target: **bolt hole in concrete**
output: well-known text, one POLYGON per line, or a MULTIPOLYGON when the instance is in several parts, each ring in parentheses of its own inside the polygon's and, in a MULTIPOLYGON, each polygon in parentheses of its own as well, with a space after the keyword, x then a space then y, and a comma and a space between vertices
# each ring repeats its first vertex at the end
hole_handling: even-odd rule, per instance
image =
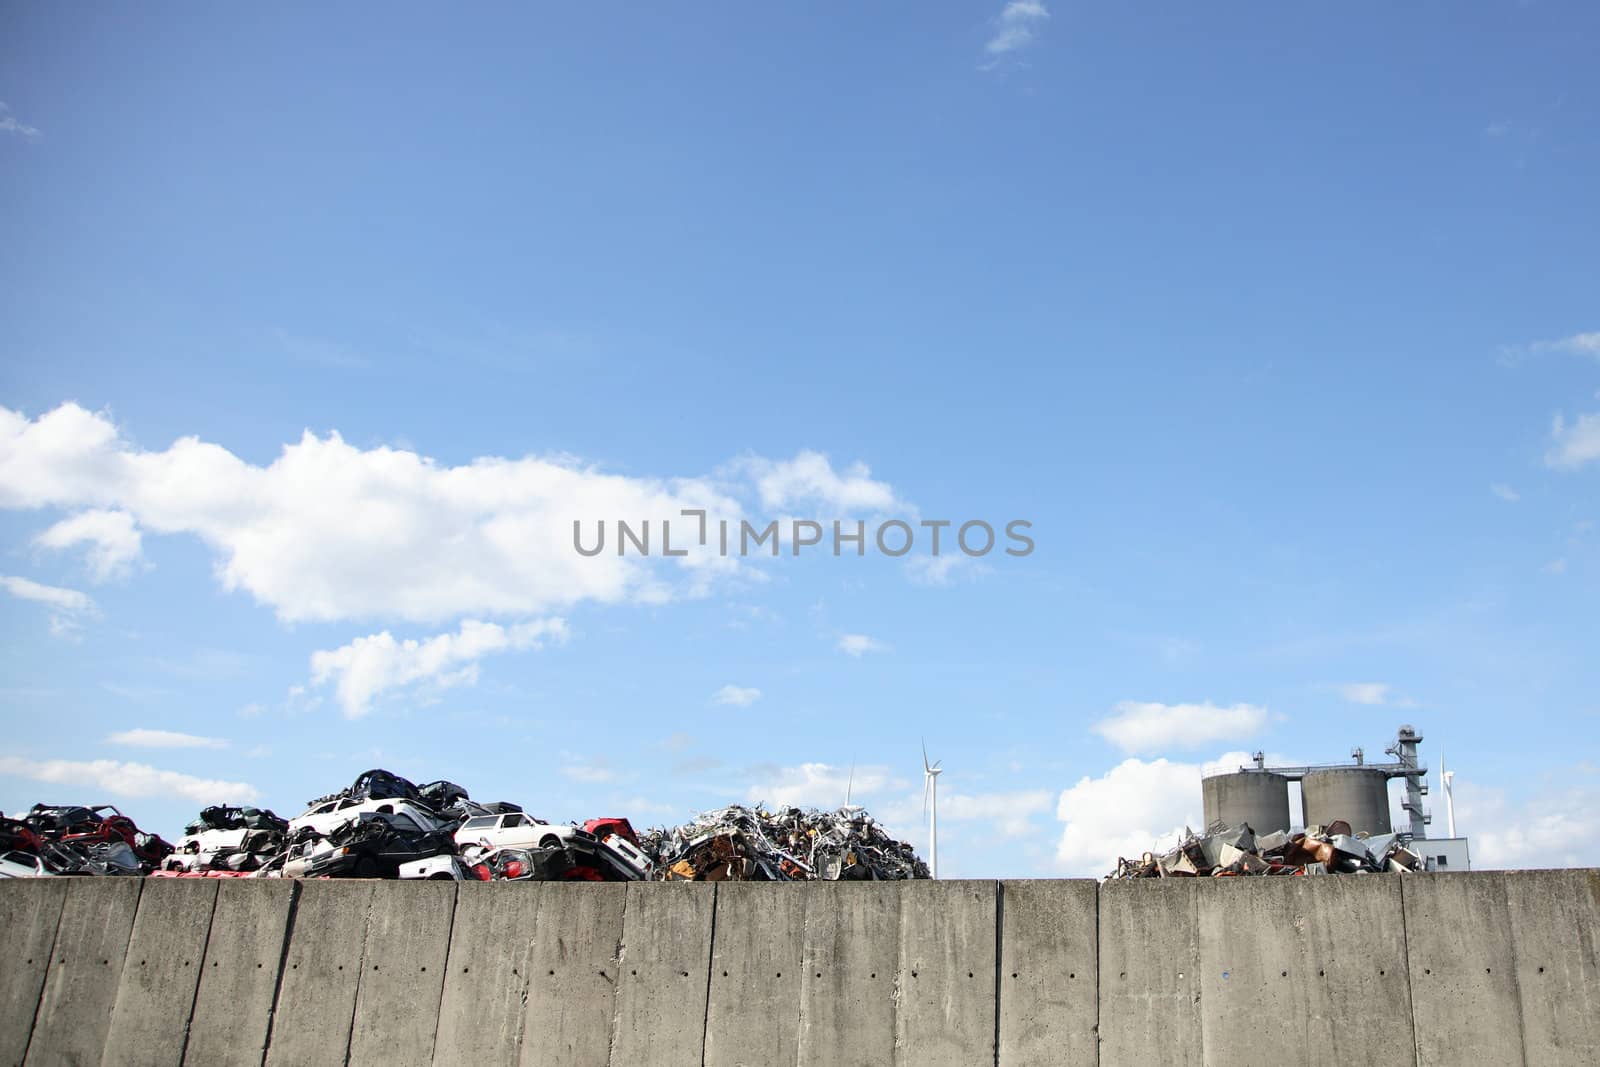
POLYGON ((822 973, 820 972, 815 972, 815 976, 816 978, 820 978, 822 977, 822 973))
POLYGON ((554 976, 556 972, 552 969, 548 972, 550 976, 554 976))
POLYGON ((1425 968, 1425 975, 1431 975, 1431 969, 1429 968, 1425 968))
POLYGON ((630 973, 633 976, 637 976, 637 970, 631 970, 630 973))
POLYGON ((1287 977, 1288 972, 1285 970, 1281 972, 1281 977, 1287 977))
POLYGON ((1318 974, 1319 977, 1324 977, 1326 971, 1319 969, 1318 974))
POLYGON ((724 971, 723 970, 722 975, 724 977, 728 977, 730 972, 724 971))
POLYGON ((974 977, 974 973, 970 971, 968 973, 968 978, 970 979, 974 977))
POLYGON ((918 972, 913 970, 912 975, 913 979, 918 977, 918 972))
MULTIPOLYGON (((470 973, 470 967, 464 966, 463 969, 463 973, 470 973)), ((554 974, 554 971, 551 971, 551 974, 554 974)))
POLYGON ((776 972, 776 977, 781 979, 782 975, 781 972, 776 972))
POLYGON ((338 964, 337 969, 337 970, 341 971, 343 970, 343 966, 338 964))
POLYGON ((1386 970, 1380 969, 1380 976, 1385 976, 1386 974, 1386 970))
POLYGON ((1545 973, 1545 966, 1538 966, 1538 973, 1545 973))

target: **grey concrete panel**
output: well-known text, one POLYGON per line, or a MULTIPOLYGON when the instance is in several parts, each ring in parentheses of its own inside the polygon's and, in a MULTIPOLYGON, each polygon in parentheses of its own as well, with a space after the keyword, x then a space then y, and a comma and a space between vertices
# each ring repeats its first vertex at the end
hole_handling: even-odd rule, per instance
POLYGON ((610 1058, 627 886, 619 883, 547 883, 538 887, 538 906, 521 1051, 521 1064, 560 1064, 578 1067, 605 1067, 610 1058))
POLYGON ((623 922, 623 940, 611 1060, 616 1067, 649 1062, 654 1067, 698 1067, 702 1058, 716 884, 688 882, 658 883, 628 883, 623 922))
POLYGON ((112 876, 73 878, 68 886, 26 1062, 30 1066, 98 1064, 103 1055, 134 921, 139 895, 145 879, 112 876))
POLYGON ((996 881, 939 881, 907 881, 900 886, 900 921, 899 996, 896 1013, 896 1063, 917 1067, 941 1067, 994 1062, 996 1030, 995 968, 997 943, 996 881))
POLYGON ((1166 1065, 1200 1065, 1204 1063, 1200 1014, 1200 957, 1197 930, 1199 895, 1215 888, 1207 879, 1165 878, 1105 883, 1100 890, 1099 970, 1101 1061, 1108 1064, 1160 1063, 1166 1065))
POLYGON ((368 921, 361 976, 351 1034, 349 1067, 400 1067, 432 1064, 457 888, 455 881, 385 881, 377 883, 368 921))
POLYGON ((350 1042, 351 1026, 363 958, 367 920, 377 882, 362 880, 314 880, 301 883, 271 1027, 267 1060, 268 1067, 301 1067, 308 1064, 343 1063, 350 1042))
POLYGON ((1048 1065, 1093 1065, 1099 1063, 1097 980, 1098 884, 1091 880, 1027 880, 1001 882, 1000 910, 1002 931, 999 967, 999 1067, 1044 1067, 1048 1065))
POLYGON ((261 1064, 266 1046, 296 883, 291 880, 226 880, 219 886, 184 1061, 197 1067, 252 1067, 261 1064))
POLYGON ((1411 1056, 1414 1038, 1408 991, 1405 933, 1399 877, 1286 877, 1212 879, 1201 885, 1198 906, 1200 954, 1200 1009, 1205 1060, 1209 1063, 1249 1063, 1263 1055, 1263 1019, 1293 1020, 1293 1063, 1389 1065, 1411 1056))
POLYGON ((6 950, 0 953, 0 1063, 12 1065, 23 1061, 34 1022, 69 881, 62 878, 10 879, 0 885, 0 930, 5 930, 6 950))
POLYGON ((1517 1064, 1525 1063, 1513 941, 1506 900, 1505 875, 1499 872, 1416 874, 1402 876, 1401 885, 1406 924, 1411 993, 1416 1026, 1417 1061, 1423 1067, 1468 1063, 1517 1064))
POLYGON ((1600 1065, 1600 931, 1600 870, 1550 870, 1507 873, 1504 880, 1516 960, 1516 982, 1520 999, 1525 1055, 1529 1065, 1600 1065))
POLYGON ((107 1067, 175 1067, 182 1062, 185 1038, 204 958, 207 937, 218 888, 214 880, 150 879, 141 891, 102 1062, 107 1067))
POLYGON ((709 1067, 734 1067, 746 1064, 792 1065, 798 1063, 799 1006, 806 904, 805 890, 790 883, 719 883, 716 892, 716 917, 705 1034, 705 1064, 709 1067))
POLYGON ((895 1061, 895 1009, 900 961, 900 894, 903 883, 845 883, 819 882, 789 887, 805 897, 805 965, 801 976, 799 1058, 801 1064, 875 1067, 895 1061))
MULTIPOLYGON (((464 882, 459 884, 434 1050, 435 1065, 471 1064, 475 1067, 514 1066, 519 1062, 526 996, 537 926, 540 883, 515 881, 507 882, 464 882)), ((604 1025, 605 1016, 595 1024, 604 1025)))

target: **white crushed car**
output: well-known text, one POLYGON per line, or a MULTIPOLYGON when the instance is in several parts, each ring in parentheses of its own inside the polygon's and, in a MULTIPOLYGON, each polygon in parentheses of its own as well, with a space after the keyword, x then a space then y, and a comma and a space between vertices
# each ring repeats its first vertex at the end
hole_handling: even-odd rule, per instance
POLYGON ((522 812, 511 812, 501 814, 485 815, 469 818, 454 835, 458 848, 478 847, 487 850, 499 848, 515 848, 524 849, 564 847, 573 839, 594 842, 594 836, 573 825, 546 823, 522 812))

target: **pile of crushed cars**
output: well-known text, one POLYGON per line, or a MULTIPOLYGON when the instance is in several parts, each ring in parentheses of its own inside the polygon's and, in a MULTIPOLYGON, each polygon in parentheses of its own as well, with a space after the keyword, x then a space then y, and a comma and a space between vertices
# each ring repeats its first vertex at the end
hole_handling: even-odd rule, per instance
POLYGON ((158 835, 145 833, 130 819, 113 806, 56 806, 37 804, 19 819, 0 816, 0 877, 27 877, 51 875, 142 875, 150 872, 173 851, 173 846, 158 835))
POLYGON ((1278 876, 1390 872, 1403 873, 1423 869, 1423 860, 1405 845, 1402 835, 1392 833, 1374 836, 1352 834, 1350 825, 1342 820, 1291 834, 1281 831, 1257 836, 1248 824, 1216 829, 1200 836, 1187 829, 1179 846, 1159 856, 1147 851, 1139 860, 1121 859, 1108 879, 1171 877, 1278 876))
POLYGON ((550 823, 507 801, 478 803, 459 784, 440 780, 420 786, 387 770, 376 769, 360 774, 350 786, 309 802, 306 811, 287 821, 269 810, 229 806, 206 807, 174 845, 141 831, 115 808, 36 807, 22 820, 0 819, 0 878, 66 874, 148 874, 173 878, 328 877, 562 881, 705 880, 886 880, 929 877, 928 870, 909 844, 891 839, 862 808, 849 806, 833 811, 731 807, 703 814, 687 825, 638 834, 626 818, 598 818, 579 824, 550 823))
POLYGON ((693 822, 668 830, 651 830, 643 844, 664 879, 709 881, 730 880, 794 881, 813 880, 899 880, 929 877, 929 870, 909 844, 890 838, 862 808, 850 806, 831 812, 791 807, 775 812, 759 807, 732 806, 702 814, 693 822))

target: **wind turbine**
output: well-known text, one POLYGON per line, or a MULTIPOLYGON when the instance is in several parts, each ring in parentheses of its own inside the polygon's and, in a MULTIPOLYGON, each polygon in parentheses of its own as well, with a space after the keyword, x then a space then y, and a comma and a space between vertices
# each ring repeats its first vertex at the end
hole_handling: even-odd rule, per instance
POLYGON ((938 878, 937 851, 937 776, 942 773, 940 761, 929 764, 924 740, 922 747, 925 775, 924 808, 929 820, 930 848, 930 871, 933 878, 938 878))
POLYGON ((1451 839, 1456 837, 1455 817, 1453 802, 1453 780, 1455 772, 1445 770, 1443 750, 1441 745, 1440 770, 1441 782, 1446 801, 1447 815, 1448 835, 1451 839))

